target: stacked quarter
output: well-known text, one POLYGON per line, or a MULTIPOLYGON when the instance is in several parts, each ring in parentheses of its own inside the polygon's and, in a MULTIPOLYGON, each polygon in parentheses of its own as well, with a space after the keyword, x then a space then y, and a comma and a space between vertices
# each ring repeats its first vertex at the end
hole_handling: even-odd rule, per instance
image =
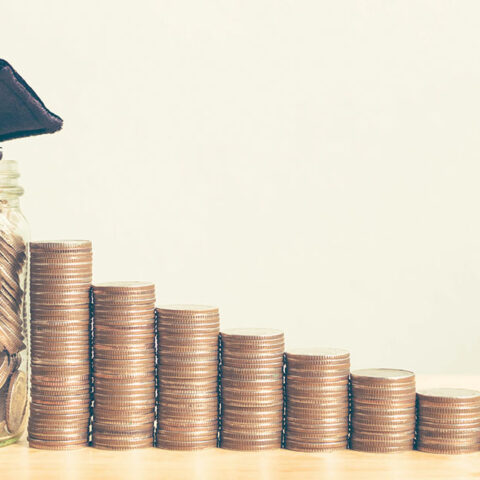
POLYGON ((281 331, 268 329, 230 329, 221 333, 221 418, 220 447, 237 450, 256 450, 281 448, 283 428, 283 372, 284 336, 281 331))
POLYGON ((447 388, 435 388, 421 391, 417 395, 417 404, 418 408, 417 419, 417 449, 425 452, 445 454, 455 454, 475 452, 479 450, 480 444, 480 392, 474 390, 447 388))
POLYGON ((154 284, 138 282, 116 282, 112 283, 99 284, 93 287, 94 299, 94 352, 93 367, 94 397, 92 442, 94 447, 108 449, 121 449, 140 448, 153 446, 154 411, 155 407, 155 339, 154 335, 155 321, 154 309, 155 299, 154 284))
POLYGON ((191 450, 217 446, 218 428, 218 351, 219 313, 217 308, 197 305, 176 305, 157 308, 158 342, 158 393, 156 446, 160 448, 180 450, 191 450))
POLYGON ((288 449, 308 452, 347 448, 348 432, 350 355, 348 351, 334 348, 307 348, 291 350, 286 353, 286 410, 285 447, 288 449))
POLYGON ((31 260, 31 409, 28 431, 28 439, 31 447, 49 449, 69 449, 87 445, 90 416, 90 337, 89 333, 90 315, 90 292, 92 276, 92 247, 89 241, 68 241, 57 241, 34 242, 30 244, 31 260))
POLYGON ((413 446, 415 425, 415 377, 413 373, 405 370, 385 369, 365 369, 351 372, 351 397, 352 401, 351 426, 351 449, 370 452, 393 452, 407 450, 411 450, 413 446))

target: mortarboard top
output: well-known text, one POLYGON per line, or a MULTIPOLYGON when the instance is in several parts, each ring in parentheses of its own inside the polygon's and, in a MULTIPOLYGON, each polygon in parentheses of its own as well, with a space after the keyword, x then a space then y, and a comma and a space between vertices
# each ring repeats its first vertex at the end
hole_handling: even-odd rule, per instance
POLYGON ((59 117, 47 109, 39 97, 18 73, 4 60, 0 59, 0 142, 11 139, 48 133, 53 133, 61 129, 64 121, 59 117))

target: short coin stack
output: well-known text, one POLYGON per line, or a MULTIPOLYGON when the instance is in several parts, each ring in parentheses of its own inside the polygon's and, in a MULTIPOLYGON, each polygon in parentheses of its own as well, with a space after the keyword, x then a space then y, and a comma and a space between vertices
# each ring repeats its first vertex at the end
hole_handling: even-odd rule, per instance
POLYGON ((218 428, 218 351, 219 313, 217 308, 197 305, 175 305, 157 308, 158 340, 158 393, 156 446, 160 448, 180 450, 192 450, 217 446, 218 428))
POLYGON ((348 351, 334 348, 301 348, 289 350, 286 354, 286 414, 285 447, 292 450, 303 451, 321 451, 347 448, 348 434, 350 356, 348 351))
POLYGON ((221 420, 220 447, 237 450, 256 450, 280 448, 282 440, 283 426, 283 371, 284 337, 282 331, 267 329, 231 329, 221 332, 221 420))
POLYGON ((413 448, 415 424, 415 377, 413 373, 405 370, 387 369, 370 369, 358 370, 351 373, 351 387, 352 403, 351 448, 355 450, 374 452, 391 452, 409 450, 413 448))
POLYGON ((417 395, 417 449, 425 452, 445 454, 455 454, 475 452, 480 449, 480 392, 475 390, 446 388, 435 388, 421 391, 417 395))
POLYGON ((155 339, 154 335, 155 321, 154 309, 155 299, 154 284, 139 282, 116 282, 95 285, 93 289, 94 295, 94 357, 93 362, 94 396, 92 443, 94 447, 108 449, 127 449, 153 446, 154 413, 155 405, 155 339))
POLYGON ((79 240, 67 241, 56 241, 34 242, 30 244, 31 258, 31 409, 28 431, 30 447, 49 449, 69 449, 87 445, 90 414, 90 295, 92 275, 92 242, 79 240))

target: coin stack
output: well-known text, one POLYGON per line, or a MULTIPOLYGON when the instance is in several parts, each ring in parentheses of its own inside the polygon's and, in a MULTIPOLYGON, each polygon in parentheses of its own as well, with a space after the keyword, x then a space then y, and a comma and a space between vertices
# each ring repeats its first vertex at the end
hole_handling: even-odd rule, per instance
POLYGON ((154 413, 155 405, 155 317, 154 313, 155 291, 153 284, 140 282, 116 282, 95 285, 93 289, 94 299, 94 352, 93 367, 94 397, 92 443, 94 447, 118 450, 153 446, 154 413))
POLYGON ((285 446, 288 449, 307 452, 314 451, 321 451, 347 448, 348 432, 350 355, 348 351, 335 348, 300 348, 291 350, 286 353, 286 413, 285 446))
POLYGON ((31 384, 31 410, 28 433, 30 447, 49 449, 69 449, 87 445, 90 416, 90 342, 89 333, 90 311, 90 292, 92 276, 92 246, 90 241, 77 240, 55 241, 34 242, 30 244, 31 258, 31 384))
POLYGON ((282 331, 269 329, 231 329, 221 332, 221 416, 220 447, 237 450, 256 450, 281 448, 283 428, 283 371, 284 337, 282 331))
POLYGON ((21 236, 14 233, 14 228, 6 228, 5 225, 0 228, 0 277, 1 281, 0 296, 0 349, 11 355, 17 354, 21 351, 25 349, 23 325, 24 298, 25 282, 26 246, 21 236))
POLYGON ((195 305, 175 305, 157 308, 158 342, 158 393, 156 446, 160 448, 180 450, 193 450, 217 446, 218 428, 218 355, 219 311, 215 307, 195 305))
POLYGON ((425 452, 445 454, 455 454, 475 452, 480 449, 480 392, 475 390, 448 388, 435 388, 417 392, 417 440, 416 445, 417 449, 425 452))
POLYGON ((351 394, 352 398, 351 427, 351 449, 370 452, 393 452, 407 450, 411 450, 413 446, 415 425, 415 377, 412 372, 404 370, 379 368, 358 370, 351 373, 351 394))

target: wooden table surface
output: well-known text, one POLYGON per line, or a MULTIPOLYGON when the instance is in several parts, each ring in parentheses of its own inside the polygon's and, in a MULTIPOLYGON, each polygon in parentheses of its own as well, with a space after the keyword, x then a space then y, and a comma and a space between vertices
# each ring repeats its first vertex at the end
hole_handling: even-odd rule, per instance
MULTIPOLYGON (((155 449, 116 452, 85 448, 74 451, 43 451, 29 448, 25 441, 0 449, 0 480, 40 479, 44 480, 65 479, 71 480, 100 479, 138 479, 224 479, 233 480, 242 478, 267 479, 297 478, 303 480, 312 478, 321 479, 363 479, 367 480, 384 479, 406 480, 411 479, 453 479, 480 478, 480 453, 450 456, 428 454, 414 451, 396 454, 370 454, 347 450, 331 453, 301 453, 285 450, 278 450, 262 452, 239 452, 216 449, 193 452, 178 452, 155 449)), ((448 386, 480 389, 480 377, 460 376, 417 376, 418 388, 433 386, 448 386)))

